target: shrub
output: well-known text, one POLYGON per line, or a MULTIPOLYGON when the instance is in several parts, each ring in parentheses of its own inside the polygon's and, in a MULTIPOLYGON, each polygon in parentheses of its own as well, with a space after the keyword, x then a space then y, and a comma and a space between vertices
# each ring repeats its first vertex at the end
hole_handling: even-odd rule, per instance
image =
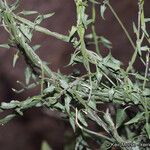
POLYGON ((10 103, 2 102, 0 107, 0 111, 13 110, 13 112, 0 120, 1 125, 6 123, 18 115, 22 116, 24 111, 33 107, 45 107, 51 110, 56 110, 62 112, 64 117, 69 121, 74 131, 79 133, 76 139, 75 149, 92 149, 89 139, 94 140, 100 149, 109 149, 113 147, 120 147, 121 149, 136 150, 140 150, 149 149, 150 133, 150 100, 149 59, 150 51, 149 46, 150 42, 148 33, 146 29, 147 24, 150 20, 144 16, 144 0, 139 0, 138 3, 139 8, 138 15, 138 24, 133 23, 133 27, 136 38, 134 42, 108 0, 105 0, 101 3, 95 0, 75 0, 76 8, 77 21, 76 25, 73 25, 68 35, 63 35, 51 31, 40 26, 40 23, 45 19, 50 17, 55 14, 53 13, 42 15, 35 11, 27 11, 17 12, 17 8, 19 5, 19 0, 18 0, 13 4, 9 4, 5 1, 0 0, 0 17, 3 29, 9 34, 9 39, 8 43, 0 45, 1 47, 6 48, 14 47, 17 51, 14 56, 13 67, 21 54, 23 56, 27 66, 25 70, 25 83, 19 82, 22 87, 21 91, 14 90, 14 92, 20 93, 27 89, 31 90, 33 88, 39 86, 41 90, 40 90, 39 94, 22 101, 12 100, 10 103), (48 66, 46 62, 42 61, 36 53, 36 49, 38 49, 40 45, 32 46, 31 42, 33 35, 33 31, 40 32, 72 44, 74 48, 74 52, 71 56, 69 66, 80 64, 84 66, 86 70, 83 75, 65 75, 59 72, 53 72, 48 66), (97 4, 100 8, 100 14, 103 19, 105 19, 105 11, 109 8, 124 31, 134 50, 134 52, 127 68, 123 69, 121 62, 113 57, 110 52, 106 57, 102 57, 99 44, 103 44, 107 49, 111 49, 111 42, 102 36, 97 35, 95 27, 95 23, 97 16, 95 9, 97 4), (133 65, 138 56, 145 67, 145 73, 140 73, 134 69, 133 65), (106 105, 111 102, 114 108, 115 106, 115 114, 113 117, 108 106, 108 108, 103 110, 99 109, 99 105, 106 105), (92 5, 91 15, 93 17, 89 19, 89 14, 85 14, 90 2, 92 5), (95 48, 91 50, 87 50, 87 43, 84 39, 88 39, 88 44, 94 44, 95 48), (31 21, 26 18, 27 15, 33 15, 33 14, 38 16, 35 20, 31 21), (96 131, 90 126, 90 122, 94 123, 102 130, 96 131), (91 33, 87 35, 87 29, 91 29, 91 33), (129 112, 133 112, 133 115, 129 116, 129 112))

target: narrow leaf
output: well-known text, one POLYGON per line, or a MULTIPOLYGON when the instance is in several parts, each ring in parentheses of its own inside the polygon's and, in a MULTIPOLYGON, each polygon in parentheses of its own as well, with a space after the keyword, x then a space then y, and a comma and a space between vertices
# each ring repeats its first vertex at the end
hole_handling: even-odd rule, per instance
POLYGON ((147 122, 145 128, 149 138, 150 140, 150 124, 148 123, 147 122))
POLYGON ((14 114, 10 114, 12 115, 9 115, 4 118, 0 120, 0 124, 2 125, 6 124, 13 119, 16 115, 14 114))
POLYGON ((124 124, 127 125, 131 124, 136 123, 141 119, 143 119, 143 117, 144 111, 143 113, 139 113, 129 121, 124 124))
POLYGON ((55 13, 50 13, 43 15, 43 18, 46 19, 53 16, 55 13))
POLYGON ((52 147, 51 149, 47 142, 43 141, 45 142, 42 143, 41 150, 52 150, 52 147))
POLYGON ((27 85, 29 84, 32 74, 32 72, 30 68, 28 66, 25 70, 25 81, 27 85))
POLYGON ((104 4, 100 6, 100 13, 101 17, 105 20, 104 15, 106 8, 106 6, 104 4))
POLYGON ((126 116, 125 109, 119 109, 117 110, 116 119, 116 128, 120 127, 126 118, 126 116))
POLYGON ((25 11, 20 12, 20 14, 27 15, 33 15, 39 13, 36 11, 27 11, 23 10, 25 11))
POLYGON ((11 47, 7 44, 0 44, 0 48, 4 48, 9 49, 11 47))
POLYGON ((13 66, 14 68, 19 57, 18 53, 19 54, 18 52, 14 55, 13 60, 13 66))

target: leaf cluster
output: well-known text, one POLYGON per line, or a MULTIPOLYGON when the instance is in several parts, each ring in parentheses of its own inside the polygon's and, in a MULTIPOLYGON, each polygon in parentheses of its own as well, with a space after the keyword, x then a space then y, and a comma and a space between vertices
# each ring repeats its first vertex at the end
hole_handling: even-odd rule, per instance
POLYGON ((40 24, 43 20, 48 18, 54 15, 54 13, 44 14, 46 15, 40 14, 36 11, 24 11, 16 13, 16 10, 19 5, 19 0, 13 4, 9 4, 5 1, 0 0, 0 15, 1 25, 5 31, 9 33, 9 41, 5 44, 1 44, 0 47, 5 48, 16 48, 17 52, 14 56, 13 68, 22 54, 27 65, 25 72, 25 83, 18 81, 18 82, 22 88, 20 90, 12 89, 18 93, 23 92, 39 86, 41 90, 39 94, 22 101, 14 100, 8 103, 4 102, 1 103, 0 108, 2 112, 6 110, 14 110, 13 114, 8 115, 0 120, 2 125, 9 121, 17 115, 23 115, 24 111, 33 107, 43 107, 52 110, 56 110, 62 112, 64 117, 69 121, 74 131, 80 130, 80 134, 76 141, 75 149, 91 149, 90 145, 85 139, 94 139, 99 147, 102 149, 109 149, 115 145, 113 144, 118 144, 121 149, 143 150, 146 148, 139 145, 141 142, 148 143, 150 140, 150 94, 149 57, 150 52, 149 45, 149 35, 146 29, 146 26, 150 19, 144 17, 144 1, 139 1, 138 24, 133 23, 133 28, 136 35, 136 42, 133 41, 119 18, 112 7, 108 0, 106 0, 101 3, 95 0, 75 0, 77 21, 76 25, 73 25, 68 35, 62 35, 42 27, 40 24), (33 31, 40 32, 72 44, 74 48, 74 53, 71 55, 70 66, 77 64, 81 64, 85 67, 86 71, 83 75, 75 77, 73 74, 69 75, 64 75, 59 72, 57 73, 52 71, 44 61, 36 54, 36 50, 40 47, 40 43, 32 46, 31 42, 33 35, 33 31), (95 25, 96 15, 95 6, 98 5, 100 9, 100 15, 105 20, 105 16, 104 12, 108 9, 110 9, 123 29, 134 49, 134 53, 127 69, 122 69, 122 63, 113 57, 110 52, 106 57, 102 57, 99 45, 103 44, 106 48, 111 49, 111 42, 102 36, 97 35, 95 25), (143 75, 133 68, 133 65, 138 55, 146 69, 143 75), (115 110, 115 114, 114 116, 108 106, 106 110, 99 109, 102 104, 107 106, 111 103, 115 110), (92 3, 92 18, 89 19, 89 14, 85 14, 89 4, 92 3), (89 43, 94 45, 96 49, 89 50, 86 45, 85 38, 89 39, 89 43), (94 122, 101 130, 97 132, 90 127, 90 121, 94 122), (31 21, 26 18, 27 15, 37 15, 35 20, 31 21), (133 116, 128 116, 129 111, 133 112, 133 116), (135 144, 135 146, 127 147, 130 143, 135 144), (91 29, 91 33, 87 34, 87 29, 91 29), (147 41, 146 46, 144 41, 145 39, 147 41), (146 58, 143 57, 146 52, 146 58), (122 147, 123 142, 125 145, 122 147))

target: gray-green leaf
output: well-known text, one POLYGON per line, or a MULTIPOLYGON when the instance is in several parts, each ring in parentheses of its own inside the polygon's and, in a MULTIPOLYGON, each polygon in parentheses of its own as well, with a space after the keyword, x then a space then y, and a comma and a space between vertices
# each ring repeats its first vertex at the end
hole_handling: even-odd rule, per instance
POLYGON ((127 125, 135 123, 144 118, 143 117, 144 111, 143 113, 139 113, 134 117, 132 119, 125 123, 125 125, 127 125))
POLYGON ((101 17, 105 20, 104 15, 106 9, 106 5, 104 4, 100 6, 100 13, 101 17))
POLYGON ((7 123, 13 119, 16 115, 14 114, 10 114, 12 115, 9 115, 4 118, 0 120, 0 124, 3 125, 7 123))

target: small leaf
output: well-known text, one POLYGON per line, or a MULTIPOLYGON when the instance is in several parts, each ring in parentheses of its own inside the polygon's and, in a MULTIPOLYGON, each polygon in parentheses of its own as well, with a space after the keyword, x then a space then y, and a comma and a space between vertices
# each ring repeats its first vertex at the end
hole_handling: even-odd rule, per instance
POLYGON ((51 93, 55 90, 55 86, 51 85, 47 88, 45 89, 44 89, 43 93, 51 93))
POLYGON ((50 13, 43 15, 43 18, 46 19, 53 16, 55 13, 50 13))
POLYGON ((140 56, 142 55, 141 48, 141 40, 137 40, 136 44, 137 48, 137 50, 140 56))
POLYGON ((146 23, 150 22, 150 18, 145 18, 144 21, 146 23))
POLYGON ((32 72, 30 68, 28 67, 26 67, 25 72, 25 81, 27 85, 29 84, 32 74, 32 72))
POLYGON ((112 118, 111 117, 111 113, 110 115, 108 108, 104 116, 104 118, 109 125, 113 127, 114 127, 114 123, 112 118))
POLYGON ((48 13, 50 14, 40 15, 35 19, 34 23, 36 24, 40 24, 43 20, 48 18, 54 15, 54 13, 48 13))
POLYGON ((67 89, 69 85, 68 84, 65 80, 60 80, 61 87, 64 87, 62 88, 67 89))
POLYGON ((76 34, 77 28, 74 26, 73 25, 69 34, 69 41, 71 41, 73 36, 74 36, 75 32, 76 34))
POLYGON ((88 125, 82 113, 81 112, 80 110, 78 113, 78 119, 83 125, 87 127, 88 125))
POLYGON ((95 0, 88 0, 91 2, 95 4, 100 4, 95 0))
POLYGON ((67 113, 70 113, 70 105, 71 99, 68 95, 65 99, 65 106, 67 113))
POLYGON ((23 24, 20 25, 20 30, 25 38, 30 41, 31 41, 32 35, 32 33, 29 27, 23 24))
POLYGON ((54 107, 59 110, 60 109, 63 113, 65 111, 64 108, 65 110, 64 106, 60 103, 56 103, 54 107))
POLYGON ((126 118, 126 116, 125 109, 117 109, 116 118, 116 128, 120 127, 126 118))
POLYGON ((35 22, 34 20, 35 25, 40 24, 43 20, 43 18, 44 20, 43 15, 39 15, 35 20, 35 22))
POLYGON ((99 36, 98 38, 100 43, 101 42, 106 48, 111 49, 112 48, 112 44, 109 40, 102 36, 99 36))
POLYGON ((85 38, 89 39, 93 39, 93 35, 92 34, 88 34, 84 36, 86 37, 85 38))
POLYGON ((97 110, 96 106, 96 102, 93 98, 93 100, 90 100, 88 104, 92 109, 97 110))
POLYGON ((96 77, 99 83, 101 80, 103 75, 101 74, 103 73, 101 73, 98 71, 97 70, 96 77))
POLYGON ((12 11, 15 10, 16 10, 16 9, 19 5, 20 0, 16 0, 13 4, 10 5, 10 7, 12 11))
POLYGON ((134 131, 131 131, 126 125, 125 128, 128 140, 129 139, 133 139, 132 138, 136 136, 134 135, 136 135, 134 131))
POLYGON ((133 23, 133 30, 136 35, 138 35, 138 31, 136 26, 134 22, 133 23))
POLYGON ((135 77, 140 80, 144 80, 148 81, 148 79, 147 79, 143 76, 137 73, 136 72, 135 77))
POLYGON ((19 101, 14 101, 13 99, 10 103, 2 102, 0 107, 3 109, 12 109, 16 108, 19 104, 19 101))
POLYGON ((13 119, 16 115, 14 114, 10 114, 12 115, 9 115, 2 119, 0 119, 0 124, 2 125, 6 124, 13 119))
POLYGON ((69 119, 69 121, 72 127, 74 132, 75 132, 76 129, 74 117, 72 116, 70 116, 69 119))
POLYGON ((39 13, 36 11, 27 11, 23 10, 25 11, 20 12, 20 14, 27 15, 33 15, 39 13))
POLYGON ((108 93, 108 94, 110 101, 112 101, 114 97, 114 94, 115 92, 113 88, 111 88, 108 93))
POLYGON ((121 62, 113 57, 110 52, 103 60, 103 62, 104 66, 105 66, 112 69, 116 71, 119 70, 120 70, 121 62))
POLYGON ((113 144, 108 141, 104 141, 101 146, 100 149, 103 150, 107 150, 111 149, 112 145, 113 144))
POLYGON ((139 113, 129 121, 124 124, 127 125, 131 124, 136 123, 141 119, 143 119, 143 117, 144 111, 143 113, 139 113))
POLYGON ((105 20, 104 15, 106 9, 106 5, 104 4, 100 6, 100 13, 101 17, 105 20))
POLYGON ((0 44, 0 48, 4 48, 9 49, 11 47, 7 44, 0 44))
POLYGON ((3 8, 5 8, 5 5, 3 1, 1 0, 0 2, 0 6, 3 8))
POLYGON ((149 88, 145 88, 143 92, 143 95, 146 96, 150 96, 150 89, 149 88))
POLYGON ((148 123, 146 123, 145 128, 149 138, 150 140, 150 124, 148 123))
POLYGON ((52 149, 45 140, 43 143, 42 141, 41 150, 52 150, 52 149))
POLYGON ((38 50, 41 46, 42 45, 35 45, 32 47, 33 51, 34 51, 38 50))
POLYGON ((148 51, 149 49, 149 47, 147 46, 142 46, 141 49, 141 51, 148 51))

